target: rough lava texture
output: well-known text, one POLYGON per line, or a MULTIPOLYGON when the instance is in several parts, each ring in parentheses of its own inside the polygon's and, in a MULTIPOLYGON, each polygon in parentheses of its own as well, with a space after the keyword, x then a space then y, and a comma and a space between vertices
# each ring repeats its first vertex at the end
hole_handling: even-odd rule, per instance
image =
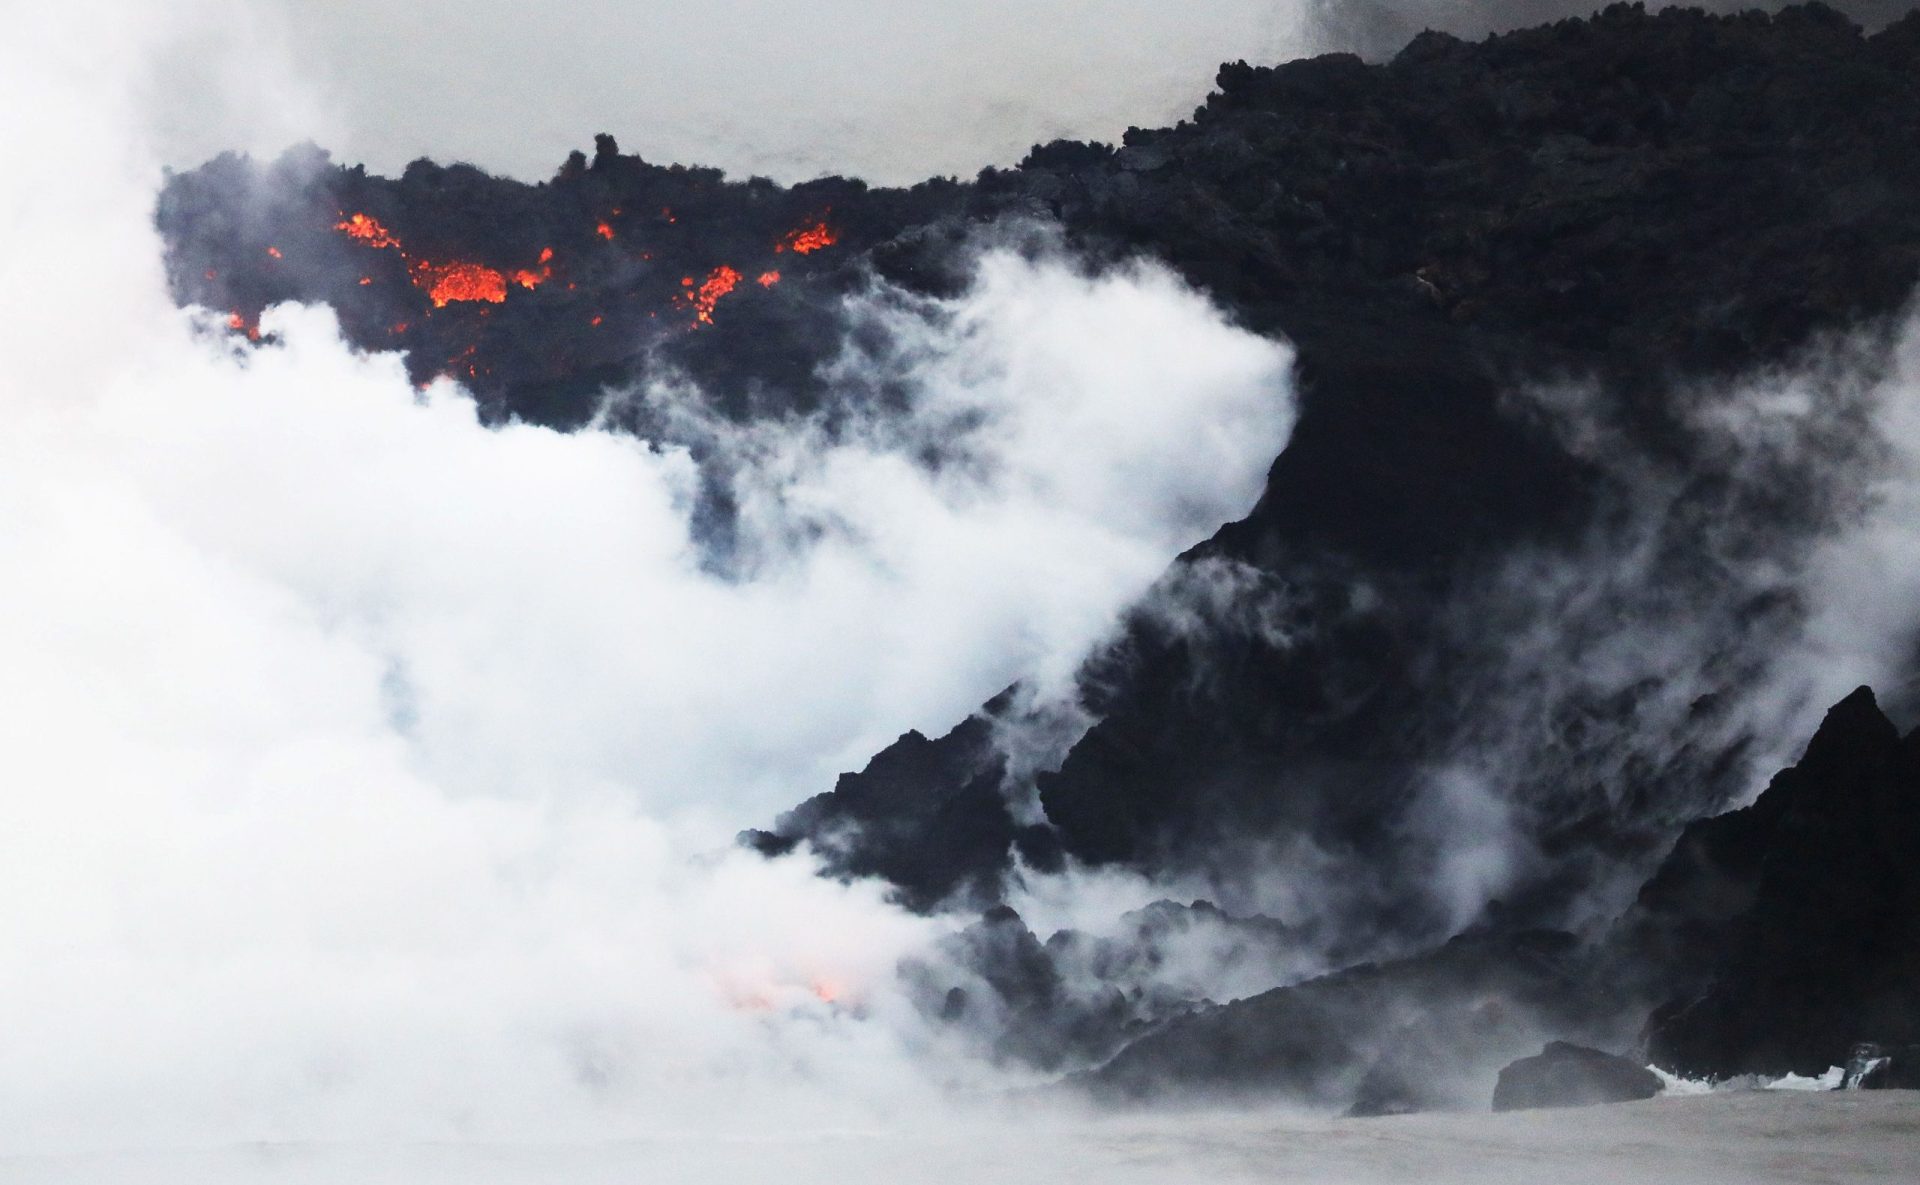
POLYGON ((1846 1061, 1854 1043, 1916 1041, 1915 752, 1864 694, 1837 707, 1804 759, 1747 809, 1719 815, 1759 782, 1755 689, 1776 685, 1806 610, 1792 577, 1858 499, 1871 441, 1780 458, 1756 477, 1712 430, 1712 392, 1898 312, 1920 278, 1920 15, 1869 36, 1822 4, 1734 17, 1615 4, 1596 15, 1470 43, 1430 32, 1378 66, 1343 54, 1269 67, 1230 63, 1191 120, 1108 144, 1044 144, 1015 167, 890 190, 835 176, 791 188, 623 155, 608 136, 537 186, 422 160, 390 179, 302 150, 266 165, 230 155, 170 179, 157 210, 177 299, 229 311, 238 336, 280 299, 330 302, 357 346, 401 350, 416 381, 453 374, 492 420, 611 428, 688 446, 703 466, 702 539, 717 570, 730 567, 730 475, 685 417, 689 378, 709 421, 809 418, 828 434, 888 408, 885 384, 845 388, 827 366, 848 341, 844 297, 879 284, 939 296, 963 290, 980 244, 1074 253, 1094 267, 1139 255, 1160 260, 1250 328, 1296 345, 1301 418, 1255 509, 1182 557, 1080 673, 1072 707, 1086 729, 1037 770, 1009 759, 1000 740, 1028 724, 1017 688, 942 736, 909 735, 745 841, 770 856, 807 844, 834 876, 884 878, 910 908, 986 911, 940 960, 902 971, 929 1012, 982 1032, 992 1055, 1058 1071, 1109 1099, 1271 1093, 1363 1114, 1483 1104, 1499 1067, 1556 1037, 1622 1048, 1643 1026, 1652 1056, 1688 1072, 1815 1071, 1846 1061), (1152 907, 1111 935, 1035 935, 1004 902, 1032 875, 1091 869, 1195 886, 1217 903, 1152 907), (1146 969, 1195 932, 1276 969, 1265 989, 1226 1003, 1146 969), (1654 666, 1611 680, 1560 679, 1620 656, 1627 624, 1686 632, 1703 658, 1677 701, 1674 673, 1654 666), (1638 583, 1614 588, 1579 564, 1611 546, 1645 564, 1638 583), (1458 836, 1498 833, 1498 869, 1463 860, 1458 836), (1575 388, 1577 423, 1519 392, 1575 388), (1264 904, 1273 877, 1294 888, 1286 911, 1264 904))

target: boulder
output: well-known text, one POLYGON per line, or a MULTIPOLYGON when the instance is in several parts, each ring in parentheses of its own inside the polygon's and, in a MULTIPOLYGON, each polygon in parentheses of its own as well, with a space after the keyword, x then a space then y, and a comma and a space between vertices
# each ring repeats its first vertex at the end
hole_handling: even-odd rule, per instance
POLYGON ((1651 1070, 1625 1058, 1562 1041, 1549 1042, 1540 1054, 1513 1062, 1500 1072, 1493 1096, 1493 1110, 1502 1111, 1581 1106, 1646 1099, 1659 1094, 1663 1083, 1651 1070))

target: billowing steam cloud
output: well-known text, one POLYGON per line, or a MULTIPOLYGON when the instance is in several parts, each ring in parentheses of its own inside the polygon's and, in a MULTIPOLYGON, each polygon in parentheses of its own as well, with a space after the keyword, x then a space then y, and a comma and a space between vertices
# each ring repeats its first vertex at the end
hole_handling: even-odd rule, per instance
MULTIPOLYGON (((1379 806, 1397 836, 1389 855, 1339 853, 1302 834, 1208 837, 1146 875, 1120 867, 1025 874, 1011 902, 1036 931, 1124 932, 1114 919, 1161 899, 1212 899, 1241 914, 1266 914, 1301 926, 1260 963, 1275 983, 1327 968, 1314 950, 1344 951, 1331 964, 1416 950, 1503 911, 1512 919, 1597 933, 1626 906, 1681 823, 1746 802, 1797 757, 1828 707, 1861 683, 1877 687, 1897 721, 1913 717, 1912 659, 1920 636, 1920 457, 1913 445, 1920 408, 1920 316, 1815 345, 1791 364, 1735 381, 1668 392, 1676 421, 1652 430, 1631 424, 1619 392, 1588 384, 1515 390, 1511 413, 1548 422, 1569 454, 1592 466, 1598 493, 1589 525, 1574 539, 1519 548, 1463 579, 1443 603, 1417 657, 1421 701, 1395 722, 1414 738, 1403 798, 1379 806)), ((1228 662, 1243 644, 1284 650, 1323 627, 1332 612, 1389 620, 1406 610, 1347 584, 1331 607, 1275 576, 1212 560, 1173 571, 1135 611, 1151 632, 1192 635, 1228 662)), ((1210 949, 1187 937, 1182 974, 1221 986, 1246 973, 1246 937, 1227 929, 1210 949)), ((1294 793, 1283 772, 1274 783, 1240 788, 1248 797, 1294 793)), ((1297 587, 1308 590, 1318 575, 1303 565, 1297 587)))
POLYGON ((149 15, 95 12, 82 69, 65 18, 26 17, 0 99, 36 121, 8 120, 0 194, 13 234, 0 327, 0 654, 7 817, 0 831, 0 1011, 11 1017, 0 1067, 0 1144, 12 1149, 250 1138, 543 1135, 694 1129, 747 1107, 760 1125, 841 1115, 848 1100, 907 1106, 962 1067, 915 1057, 930 1037, 892 989, 893 964, 937 929, 882 902, 878 889, 820 881, 800 858, 770 862, 731 850, 733 832, 812 792, 908 727, 941 729, 1014 678, 1063 679, 1174 554, 1249 506, 1291 423, 1287 350, 1229 326, 1202 300, 1150 267, 1089 276, 1062 259, 986 251, 968 295, 932 303, 877 289, 847 310, 866 330, 838 364, 846 382, 886 376, 905 408, 826 439, 801 422, 725 441, 743 474, 741 528, 755 563, 736 580, 707 573, 690 532, 697 474, 687 454, 607 432, 485 426, 451 385, 414 391, 394 357, 352 354, 323 308, 270 309, 265 345, 235 349, 212 314, 169 307, 149 218, 157 178, 135 91, 109 81, 142 76, 149 15))

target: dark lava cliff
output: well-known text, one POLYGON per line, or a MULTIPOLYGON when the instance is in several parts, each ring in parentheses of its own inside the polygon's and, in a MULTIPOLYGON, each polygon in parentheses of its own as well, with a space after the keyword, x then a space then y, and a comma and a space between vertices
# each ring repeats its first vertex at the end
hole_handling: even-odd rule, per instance
MULTIPOLYGON (((647 384, 690 377, 723 417, 838 417, 854 408, 821 372, 843 337, 840 297, 875 283, 953 294, 983 240, 1108 262, 1140 254, 1163 262, 1249 327, 1297 346, 1300 422, 1254 510, 1187 554, 1082 672, 1069 733, 1036 772, 1008 759, 1005 736, 1059 732, 1018 686, 943 737, 908 736, 747 841, 772 856, 806 843, 834 875, 883 877, 913 909, 992 909, 947 952, 970 986, 934 965, 905 969, 929 1008, 959 1025, 992 1015, 994 1055, 1091 1072, 1089 1088, 1121 1098, 1227 1086, 1377 1110, 1455 1103, 1545 1036, 1635 1045, 1700 1074, 1817 1069, 1855 1040, 1911 1041, 1919 906, 1896 847, 1914 826, 1914 754, 1870 698, 1842 703, 1801 762, 1750 808, 1723 816, 1805 738, 1784 736, 1821 544, 1861 515, 1879 458, 1870 397, 1920 270, 1920 16, 1869 36, 1823 5, 1729 17, 1617 4, 1592 17, 1470 42, 1425 33, 1383 65, 1340 54, 1270 68, 1231 63, 1191 120, 1108 144, 1050 143, 1013 168, 893 190, 836 177, 791 187, 623 156, 607 136, 536 186, 421 160, 389 180, 305 150, 265 166, 230 156, 171 179, 158 209, 176 298, 227 312, 241 334, 276 300, 326 300, 359 347, 403 350, 416 381, 453 374, 492 418, 674 437, 647 384), (1029 876, 1103 866, 1209 893, 1134 919, 1126 950, 1068 932, 1042 943, 1002 902, 1029 876), (1301 980, 1234 1003, 1151 990, 1137 960, 1200 930, 1215 950, 1291 952, 1301 980), (1801 437, 1757 447, 1731 428, 1755 374, 1808 369, 1822 409, 1801 437), (1498 821, 1499 891, 1473 900, 1458 856, 1480 813, 1498 821), (1296 916, 1266 918, 1260 885, 1280 876, 1295 885, 1296 916)), ((728 474, 711 467, 704 515, 712 563, 728 570, 728 474)), ((1879 689, 1896 718, 1912 717, 1910 637, 1886 637, 1902 682, 1879 689)))

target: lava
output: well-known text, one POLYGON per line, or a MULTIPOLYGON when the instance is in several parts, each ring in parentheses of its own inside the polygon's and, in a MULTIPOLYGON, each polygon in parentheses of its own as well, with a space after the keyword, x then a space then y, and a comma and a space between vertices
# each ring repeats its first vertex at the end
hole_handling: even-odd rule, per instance
POLYGON ((551 247, 543 249, 538 260, 540 267, 538 271, 530 269, 519 269, 511 273, 511 280, 523 288, 531 290, 550 279, 552 274, 551 262, 554 253, 551 247))
POLYGON ((602 221, 596 225, 596 233, 605 240, 611 241, 615 238, 615 233, 611 225, 608 222, 602 221))
POLYGON ((427 292, 434 306, 439 308, 456 301, 481 301, 500 304, 507 297, 507 279, 501 272, 484 265, 467 262, 435 263, 420 261, 409 264, 414 285, 427 292))
POLYGON ((713 310, 718 301, 733 291, 743 278, 739 271, 727 265, 722 265, 712 271, 704 282, 699 285, 689 298, 695 310, 697 320, 703 324, 711 324, 713 310))
POLYGON ((764 288, 771 288, 781 281, 781 273, 776 270, 771 270, 761 274, 757 279, 757 283, 764 288))
POLYGON ((814 225, 793 231, 775 247, 776 253, 790 250, 797 254, 805 255, 832 246, 838 242, 838 235, 823 221, 814 225))
POLYGON ((375 248, 390 248, 400 249, 401 243, 383 225, 369 215, 357 212, 350 216, 343 216, 343 220, 333 227, 365 245, 375 248))
POLYGON ((251 322, 237 309, 231 311, 227 324, 230 329, 243 332, 250 341, 260 341, 261 332, 257 323, 251 322))
MULTIPOLYGON (((332 227, 363 245, 376 249, 394 249, 406 261, 412 283, 427 293, 436 308, 458 301, 500 303, 505 300, 509 280, 530 291, 551 278, 552 247, 541 250, 538 269, 522 268, 507 274, 485 265, 468 261, 435 262, 411 257, 398 238, 373 217, 359 211, 349 216, 342 212, 341 220, 332 227)), ((370 278, 363 278, 361 284, 371 283, 370 278)), ((270 249, 277 258, 279 253, 270 249)))

